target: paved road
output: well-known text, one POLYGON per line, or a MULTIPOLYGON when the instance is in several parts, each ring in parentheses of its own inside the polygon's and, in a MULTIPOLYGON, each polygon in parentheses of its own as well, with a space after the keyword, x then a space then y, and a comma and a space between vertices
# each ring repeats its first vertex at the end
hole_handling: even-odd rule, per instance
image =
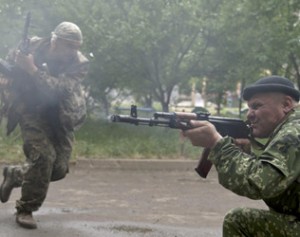
POLYGON ((261 207, 265 208, 262 202, 249 200, 235 195, 221 187, 217 181, 216 172, 212 170, 207 179, 200 178, 193 170, 197 162, 190 161, 108 160, 100 161, 80 161, 72 165, 70 174, 64 180, 52 183, 46 201, 43 206, 35 215, 38 225, 38 230, 25 230, 15 224, 14 209, 15 200, 19 198, 20 189, 14 190, 8 203, 1 204, 0 218, 1 224, 0 237, 13 237, 18 236, 27 237, 74 237, 78 236, 83 237, 87 236, 92 237, 141 237, 220 237, 223 216, 231 208, 239 206, 261 207))

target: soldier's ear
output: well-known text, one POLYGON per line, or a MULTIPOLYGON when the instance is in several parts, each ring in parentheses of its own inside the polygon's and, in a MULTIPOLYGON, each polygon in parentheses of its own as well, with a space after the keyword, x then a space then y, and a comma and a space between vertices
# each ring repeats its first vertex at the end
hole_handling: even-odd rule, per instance
POLYGON ((284 98, 283 103, 283 109, 285 113, 289 113, 295 106, 295 102, 293 98, 290 96, 286 95, 284 98))

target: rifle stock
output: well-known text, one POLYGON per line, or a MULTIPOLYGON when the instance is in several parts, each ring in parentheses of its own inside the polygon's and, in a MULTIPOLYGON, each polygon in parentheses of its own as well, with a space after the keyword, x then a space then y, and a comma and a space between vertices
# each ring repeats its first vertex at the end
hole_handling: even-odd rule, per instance
MULTIPOLYGON (((205 120, 211 122, 216 128, 219 133, 223 136, 230 136, 234 138, 250 138, 250 128, 243 120, 235 118, 219 117, 210 116, 210 114, 201 112, 199 113, 186 113, 182 112, 178 113, 177 112, 173 113, 159 112, 154 113, 153 118, 139 118, 137 115, 137 107, 132 104, 130 116, 126 115, 111 115, 111 121, 114 122, 128 123, 136 125, 141 125, 156 126, 165 127, 184 130, 191 129, 190 120, 205 120)), ((202 178, 206 178, 213 164, 208 160, 210 149, 206 148, 203 151, 197 167, 196 166, 195 170, 202 178)))

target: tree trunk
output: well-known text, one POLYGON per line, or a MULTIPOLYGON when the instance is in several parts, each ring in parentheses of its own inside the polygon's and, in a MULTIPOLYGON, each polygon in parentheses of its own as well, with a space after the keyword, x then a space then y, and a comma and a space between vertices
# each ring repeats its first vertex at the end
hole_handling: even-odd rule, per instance
POLYGON ((290 55, 290 59, 294 68, 294 69, 296 72, 297 87, 300 89, 300 77, 299 66, 297 62, 296 56, 292 53, 290 55))
POLYGON ((163 112, 169 112, 169 106, 167 102, 162 101, 161 104, 163 112))

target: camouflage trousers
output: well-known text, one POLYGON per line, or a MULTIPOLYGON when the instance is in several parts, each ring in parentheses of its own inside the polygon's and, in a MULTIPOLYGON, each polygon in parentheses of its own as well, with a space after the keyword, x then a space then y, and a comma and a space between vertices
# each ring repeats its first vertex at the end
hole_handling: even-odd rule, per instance
POLYGON ((223 237, 295 237, 300 236, 300 219, 294 216, 281 214, 273 211, 255 209, 251 208, 237 208, 232 210, 225 216, 223 226, 223 237))
POLYGON ((66 130, 51 126, 47 122, 34 115, 27 114, 22 116, 22 120, 20 121, 20 125, 23 141, 23 149, 26 157, 26 161, 24 165, 9 167, 11 168, 15 187, 21 187, 21 199, 16 201, 16 207, 17 211, 28 211, 30 212, 38 210, 44 201, 46 197, 49 185, 51 181, 56 181, 64 178, 69 170, 68 165, 72 150, 73 136, 73 132, 67 132, 66 130))

